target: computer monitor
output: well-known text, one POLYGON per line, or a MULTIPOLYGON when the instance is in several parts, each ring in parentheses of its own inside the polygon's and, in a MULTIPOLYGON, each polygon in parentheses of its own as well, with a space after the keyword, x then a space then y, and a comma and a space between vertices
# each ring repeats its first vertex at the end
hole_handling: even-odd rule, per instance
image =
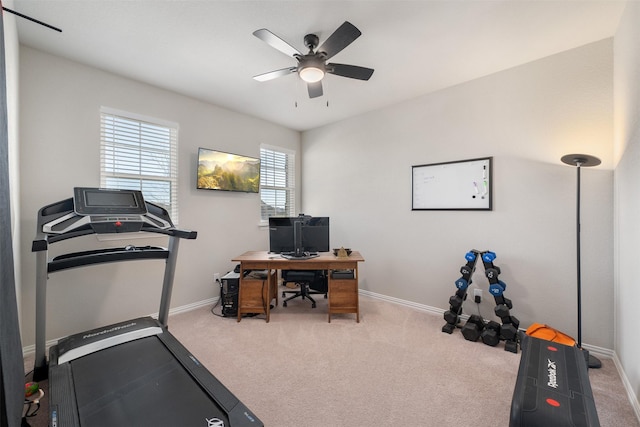
POLYGON ((329 238, 330 234, 329 229, 329 217, 314 217, 301 215, 297 217, 273 217, 269 218, 269 242, 270 252, 296 257, 309 256, 310 253, 327 252, 330 250, 329 238))

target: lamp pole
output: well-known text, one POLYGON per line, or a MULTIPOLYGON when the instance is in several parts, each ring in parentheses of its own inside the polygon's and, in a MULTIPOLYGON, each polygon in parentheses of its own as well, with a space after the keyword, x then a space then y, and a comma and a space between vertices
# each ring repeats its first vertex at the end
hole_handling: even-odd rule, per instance
POLYGON ((580 208, 581 182, 580 177, 581 167, 591 167, 599 165, 602 162, 596 157, 584 154, 569 154, 562 157, 561 161, 566 164, 576 167, 577 175, 576 212, 576 238, 577 270, 577 310, 578 332, 578 346, 585 354, 585 358, 589 368, 601 368, 601 361, 582 348, 582 323, 581 284, 581 249, 580 234, 581 230, 580 221, 580 208))

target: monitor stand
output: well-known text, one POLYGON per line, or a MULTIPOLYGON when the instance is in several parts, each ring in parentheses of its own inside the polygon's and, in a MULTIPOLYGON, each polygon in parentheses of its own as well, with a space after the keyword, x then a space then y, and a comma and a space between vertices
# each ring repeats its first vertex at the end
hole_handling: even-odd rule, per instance
POLYGON ((294 246, 295 248, 293 252, 285 252, 281 253, 281 256, 286 259, 293 260, 305 260, 317 257, 319 254, 305 251, 303 246, 302 239, 302 229, 303 221, 294 221, 294 246))
POLYGON ((298 254, 295 253, 297 252, 283 252, 282 254, 281 252, 281 257, 290 260, 305 260, 314 258, 319 256, 318 253, 304 252, 302 252, 298 254))

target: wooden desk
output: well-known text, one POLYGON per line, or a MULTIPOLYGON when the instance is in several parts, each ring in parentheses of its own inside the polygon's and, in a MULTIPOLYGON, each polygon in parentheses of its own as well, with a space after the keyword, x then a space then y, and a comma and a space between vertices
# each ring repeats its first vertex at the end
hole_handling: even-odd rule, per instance
MULTIPOLYGON (((231 260, 240 264, 240 280, 239 299, 242 294, 243 282, 245 282, 244 275, 245 270, 267 270, 270 278, 272 270, 328 270, 328 321, 331 322, 331 315, 335 313, 355 313, 357 322, 359 322, 358 277, 358 263, 365 261, 359 252, 353 251, 347 258, 339 258, 328 252, 320 253, 319 257, 303 260, 291 260, 283 258, 279 255, 263 251, 249 251, 231 260), (334 279, 332 273, 336 270, 353 270, 353 278, 345 279, 334 279)), ((271 286, 275 286, 275 280, 268 280, 271 286)), ((273 289, 267 289, 268 294, 272 295, 273 289)), ((237 314, 240 316, 240 309, 237 314)))

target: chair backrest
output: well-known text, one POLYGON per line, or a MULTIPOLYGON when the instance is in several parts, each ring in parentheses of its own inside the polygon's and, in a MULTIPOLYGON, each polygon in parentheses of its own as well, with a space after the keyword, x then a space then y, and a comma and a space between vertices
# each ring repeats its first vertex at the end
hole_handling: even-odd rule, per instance
POLYGON ((282 270, 282 278, 285 283, 287 282, 304 283, 308 284, 309 288, 319 292, 327 292, 328 286, 327 273, 323 270, 282 270))

